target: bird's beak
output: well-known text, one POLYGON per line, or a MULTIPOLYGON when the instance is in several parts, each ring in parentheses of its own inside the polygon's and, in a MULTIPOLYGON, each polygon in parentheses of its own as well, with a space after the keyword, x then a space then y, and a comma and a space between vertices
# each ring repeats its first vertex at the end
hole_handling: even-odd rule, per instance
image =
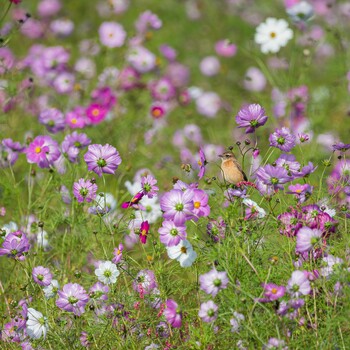
POLYGON ((219 154, 221 155, 218 155, 219 158, 223 158, 223 155, 219 154))

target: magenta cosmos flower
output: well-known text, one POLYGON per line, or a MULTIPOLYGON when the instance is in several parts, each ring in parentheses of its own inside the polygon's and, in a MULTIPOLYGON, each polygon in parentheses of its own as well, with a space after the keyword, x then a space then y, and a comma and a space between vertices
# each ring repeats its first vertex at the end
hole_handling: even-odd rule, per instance
POLYGON ((193 200, 193 196, 194 194, 192 190, 187 190, 184 192, 180 190, 173 189, 163 195, 160 201, 161 210, 165 211, 164 212, 163 217, 168 220, 173 220, 175 224, 180 226, 184 224, 189 219, 193 218, 193 211, 194 207, 193 200))
POLYGON ((167 321, 172 327, 176 328, 180 328, 182 324, 182 314, 179 308, 177 303, 173 300, 169 298, 166 302, 166 308, 164 311, 164 315, 167 321))
POLYGON ((93 103, 89 105, 89 106, 86 110, 86 115, 91 124, 98 124, 103 121, 106 117, 108 112, 108 109, 96 103, 93 103))
POLYGON ((217 317, 217 313, 218 307, 212 300, 209 300, 209 301, 202 303, 199 310, 198 315, 202 320, 203 322, 207 322, 209 323, 215 321, 217 317))
POLYGON ((282 129, 276 129, 276 131, 270 135, 269 139, 270 143, 270 146, 278 148, 283 151, 286 152, 290 152, 294 147, 296 144, 296 137, 292 134, 288 128, 284 127, 280 128, 282 129))
POLYGON ((87 202, 91 202, 92 200, 96 198, 97 186, 94 182, 93 184, 90 180, 85 181, 82 177, 79 181, 74 183, 73 188, 73 193, 79 203, 81 203, 85 201, 87 202))
POLYGON ((236 117, 236 121, 238 125, 238 128, 246 128, 245 132, 248 133, 246 134, 255 132, 255 129, 265 124, 268 118, 265 114, 265 110, 258 104, 252 104, 243 107, 238 113, 236 117))
POLYGON ((82 286, 76 283, 69 283, 64 285, 62 291, 58 290, 59 299, 57 299, 56 304, 59 308, 69 312, 73 312, 75 315, 79 316, 84 313, 84 309, 89 299, 88 295, 82 286))
POLYGON ((273 283, 266 283, 268 284, 263 283, 264 293, 265 298, 259 299, 259 302, 268 302, 276 300, 284 296, 286 289, 284 286, 279 286, 273 283))
POLYGON ((187 238, 186 227, 184 226, 176 226, 174 222, 170 220, 164 220, 162 224, 162 228, 161 226, 158 231, 160 235, 160 241, 168 247, 175 246, 181 241, 179 240, 183 240, 187 238))
POLYGON ((228 279, 227 274, 225 271, 219 272, 215 268, 213 269, 207 273, 199 276, 200 287, 205 293, 210 294, 214 297, 216 296, 219 291, 226 288, 228 284, 229 280, 228 279))
POLYGON ((88 152, 84 155, 84 159, 88 166, 88 170, 93 171, 99 176, 101 177, 103 173, 114 174, 118 167, 122 161, 118 151, 117 152, 116 148, 108 144, 103 146, 99 144, 93 144, 88 147, 88 152))
POLYGON ((118 23, 114 22, 106 22, 102 23, 99 29, 99 34, 100 40, 103 45, 108 47, 110 48, 121 47, 124 43, 126 37, 126 33, 123 27, 123 26, 118 23))
POLYGON ((142 244, 146 244, 147 238, 149 231, 150 226, 148 222, 149 221, 143 221, 141 224, 139 236, 140 237, 140 241, 142 244))
POLYGON ((52 276, 53 277, 49 269, 42 266, 36 266, 38 267, 34 267, 32 271, 32 276, 35 282, 40 285, 43 286, 49 286, 52 280, 52 276))
POLYGON ((58 147, 58 143, 49 136, 37 136, 29 145, 25 152, 26 152, 27 159, 28 163, 36 163, 41 168, 48 168, 59 158, 61 154, 58 147))

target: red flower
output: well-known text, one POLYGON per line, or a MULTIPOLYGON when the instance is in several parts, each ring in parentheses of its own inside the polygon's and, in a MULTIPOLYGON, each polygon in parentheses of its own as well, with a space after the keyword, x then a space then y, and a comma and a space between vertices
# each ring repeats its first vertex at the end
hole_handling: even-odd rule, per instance
POLYGON ((149 231, 149 226, 150 228, 148 221, 143 221, 141 224, 139 237, 142 244, 145 244, 147 240, 147 236, 149 231))

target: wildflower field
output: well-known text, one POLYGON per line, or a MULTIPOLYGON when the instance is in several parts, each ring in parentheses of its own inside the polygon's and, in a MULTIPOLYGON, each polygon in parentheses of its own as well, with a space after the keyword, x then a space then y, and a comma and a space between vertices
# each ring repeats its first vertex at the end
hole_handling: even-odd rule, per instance
POLYGON ((350 258, 348 222, 350 215, 350 53, 350 1, 322 0, 85 0, 0 0, 0 349, 220 349, 350 349, 350 258))

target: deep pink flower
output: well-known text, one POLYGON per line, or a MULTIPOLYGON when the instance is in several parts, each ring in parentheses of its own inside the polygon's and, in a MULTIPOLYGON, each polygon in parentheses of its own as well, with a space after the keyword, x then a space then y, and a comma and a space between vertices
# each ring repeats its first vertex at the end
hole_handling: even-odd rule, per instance
POLYGON ((88 146, 88 152, 84 155, 84 159, 87 164, 89 171, 94 171, 97 175, 101 177, 103 173, 114 174, 118 167, 122 161, 118 151, 117 152, 116 148, 108 144, 104 145, 97 144, 93 144, 88 146))
POLYGON ((141 192, 136 193, 133 197, 129 202, 126 202, 122 203, 121 207, 124 209, 131 207, 138 208, 137 206, 139 202, 140 202, 144 195, 143 191, 139 191, 141 192))
POLYGON ((104 120, 105 119, 108 112, 108 110, 99 104, 93 103, 86 109, 86 113, 87 117, 91 124, 98 124, 104 120))
POLYGON ((268 302, 276 300, 284 296, 286 289, 284 286, 280 286, 273 283, 266 283, 268 284, 263 283, 264 293, 265 298, 261 299, 258 300, 261 302, 268 302))
POLYGON ((25 152, 26 152, 27 159, 28 163, 37 163, 40 168, 47 168, 53 165, 54 161, 56 161, 60 156, 60 152, 58 147, 58 143, 49 136, 37 136, 29 145, 25 152))
POLYGON ((180 328, 182 324, 182 314, 179 308, 177 303, 173 300, 172 299, 168 299, 167 301, 166 299, 166 308, 163 313, 167 321, 172 327, 176 328, 180 328))
POLYGON ((147 238, 149 231, 150 226, 148 222, 149 221, 143 221, 141 224, 139 236, 142 244, 146 244, 147 238))

